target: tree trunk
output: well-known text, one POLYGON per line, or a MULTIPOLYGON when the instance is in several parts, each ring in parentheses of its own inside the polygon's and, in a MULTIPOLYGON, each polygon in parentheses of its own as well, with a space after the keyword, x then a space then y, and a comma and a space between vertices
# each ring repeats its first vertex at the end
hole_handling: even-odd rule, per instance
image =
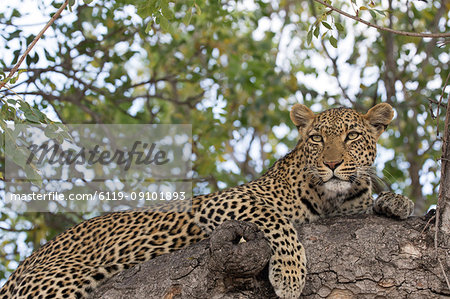
MULTIPOLYGON (((306 285, 301 298, 443 298, 450 293, 436 260, 436 254, 440 255, 445 271, 450 272, 450 236, 444 233, 440 237, 441 245, 437 253, 434 249, 434 225, 427 223, 429 216, 410 218, 404 222, 373 215, 361 215, 352 217, 327 219, 298 227, 299 236, 306 249, 308 272, 306 285)), ((225 223, 216 230, 210 239, 173 253, 161 256, 119 274, 108 281, 97 289, 91 298, 190 298, 276 298, 268 279, 267 262, 270 256, 270 250, 261 233, 255 231, 255 226, 244 222, 230 221, 225 223), (246 242, 237 242, 243 234, 246 242)))
POLYGON ((441 160, 441 178, 439 200, 440 223, 438 223, 441 231, 447 234, 450 234, 450 119, 450 97, 449 97, 446 114, 444 136, 444 140, 442 150, 443 152, 441 160))

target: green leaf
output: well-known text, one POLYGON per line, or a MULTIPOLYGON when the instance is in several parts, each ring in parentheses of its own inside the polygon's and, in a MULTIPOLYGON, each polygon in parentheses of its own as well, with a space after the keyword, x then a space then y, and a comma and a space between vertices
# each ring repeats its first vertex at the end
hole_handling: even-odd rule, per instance
POLYGON ((4 148, 4 140, 5 142, 4 137, 4 133, 0 133, 0 149, 3 150, 4 148))
POLYGON ((344 31, 345 30, 343 25, 340 23, 335 23, 335 25, 338 31, 344 31))
POLYGON ((64 126, 59 127, 63 130, 60 133, 62 137, 70 141, 74 141, 72 137, 72 135, 71 137, 67 131, 67 128, 64 126))
POLYGON ((28 111, 24 113, 24 115, 26 119, 27 120, 31 122, 38 123, 40 123, 40 121, 39 117, 34 114, 34 113, 28 111))
MULTIPOLYGON (((19 77, 22 73, 26 71, 25 69, 21 69, 17 71, 15 75, 11 78, 10 77, 9 83, 12 84, 16 83, 16 82, 19 78, 19 77)), ((31 62, 33 62, 31 58, 30 57, 31 62)), ((27 57, 28 59, 28 56, 27 57)))
POLYGON ((312 34, 313 36, 312 28, 308 31, 307 36, 307 44, 310 45, 312 40, 312 34))
POLYGON ((322 25, 328 29, 330 29, 331 31, 332 27, 330 26, 331 25, 326 22, 324 21, 323 20, 322 25))
POLYGON ((55 57, 50 54, 46 49, 44 49, 44 53, 46 58, 48 61, 54 62, 56 61, 55 57))
POLYGON ((84 3, 88 5, 91 3, 92 3, 93 0, 83 0, 84 3))
POLYGON ((372 18, 376 19, 377 17, 376 13, 372 10, 369 10, 370 14, 371 14, 372 18))
POLYGON ((197 5, 197 3, 194 4, 197 11, 197 14, 200 15, 201 15, 202 12, 200 7, 201 6, 197 5))
MULTIPOLYGON (((72 8, 74 4, 75 6, 75 0, 69 0, 68 7, 69 11, 72 12, 72 8)), ((28 56, 27 57, 28 59, 28 56)))
POLYGON ((55 137, 57 133, 55 132, 59 129, 58 128, 55 124, 51 124, 46 126, 45 127, 44 132, 45 136, 50 137, 48 138, 53 138, 55 137))
POLYGON ((22 168, 25 168, 26 166, 26 162, 28 158, 30 153, 27 154, 25 150, 22 148, 16 146, 16 147, 12 154, 14 155, 11 157, 14 163, 18 165, 22 168))
POLYGON ((25 166, 24 170, 28 179, 35 185, 42 187, 42 178, 39 172, 32 163, 31 165, 25 165, 25 166))
POLYGON ((0 114, 4 120, 14 120, 15 118, 15 114, 16 110, 12 107, 11 107, 6 104, 5 104, 1 107, 0 112, 0 114))
POLYGON ((7 124, 2 117, 1 119, 0 117, 0 128, 4 130, 6 129, 7 125, 7 124))
MULTIPOLYGON (((18 76, 16 76, 11 78, 10 77, 9 83, 11 84, 15 84, 18 78, 18 76)), ((27 57, 28 59, 28 56, 27 57)))
POLYGON ((188 8, 190 9, 185 13, 185 16, 184 16, 182 21, 186 26, 190 24, 192 17, 192 8, 188 8))
POLYGON ((169 20, 173 20, 175 17, 175 16, 171 9, 170 9, 168 4, 169 4, 167 0, 163 0, 162 2, 161 0, 161 11, 164 17, 165 17, 169 20))
POLYGON ((320 26, 316 26, 315 30, 314 31, 314 35, 317 39, 320 33, 320 26))
POLYGON ((147 33, 147 34, 152 30, 153 20, 150 20, 147 25, 145 29, 145 33, 147 33))
POLYGON ((13 9, 13 12, 11 16, 16 18, 21 17, 21 16, 20 12, 16 9, 13 9))
POLYGON ((161 15, 159 18, 159 23, 161 27, 161 29, 167 32, 169 32, 170 28, 168 27, 170 26, 168 20, 165 16, 161 15))
POLYGON ((332 36, 330 36, 329 40, 331 44, 334 48, 337 48, 337 39, 332 36))
POLYGON ((9 118, 12 120, 16 120, 16 109, 14 107, 10 107, 9 105, 8 109, 9 113, 9 118))

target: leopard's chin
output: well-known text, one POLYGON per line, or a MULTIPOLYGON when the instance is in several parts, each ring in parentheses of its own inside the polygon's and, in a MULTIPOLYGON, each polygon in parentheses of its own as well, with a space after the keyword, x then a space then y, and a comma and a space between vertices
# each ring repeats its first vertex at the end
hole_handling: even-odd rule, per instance
POLYGON ((342 180, 336 177, 331 178, 331 179, 324 183, 323 187, 324 187, 326 193, 328 193, 327 195, 345 194, 346 193, 350 192, 352 189, 352 184, 348 181, 342 180))

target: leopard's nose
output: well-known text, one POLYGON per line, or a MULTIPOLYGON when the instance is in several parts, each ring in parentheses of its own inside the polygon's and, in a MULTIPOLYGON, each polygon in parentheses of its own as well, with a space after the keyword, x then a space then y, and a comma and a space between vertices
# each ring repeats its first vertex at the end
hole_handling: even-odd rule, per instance
POLYGON ((342 164, 343 160, 339 161, 324 161, 323 163, 330 169, 334 171, 338 166, 342 164))

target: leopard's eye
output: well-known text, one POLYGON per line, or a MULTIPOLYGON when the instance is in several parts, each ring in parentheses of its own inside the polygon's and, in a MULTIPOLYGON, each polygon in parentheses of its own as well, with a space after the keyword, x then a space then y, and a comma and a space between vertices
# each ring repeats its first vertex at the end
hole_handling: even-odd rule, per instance
POLYGON ((323 141, 323 140, 322 136, 318 135, 311 135, 310 138, 313 142, 317 142, 318 143, 323 141))
POLYGON ((356 132, 351 132, 347 135, 346 139, 349 140, 355 140, 358 136, 359 138, 360 133, 356 132))

